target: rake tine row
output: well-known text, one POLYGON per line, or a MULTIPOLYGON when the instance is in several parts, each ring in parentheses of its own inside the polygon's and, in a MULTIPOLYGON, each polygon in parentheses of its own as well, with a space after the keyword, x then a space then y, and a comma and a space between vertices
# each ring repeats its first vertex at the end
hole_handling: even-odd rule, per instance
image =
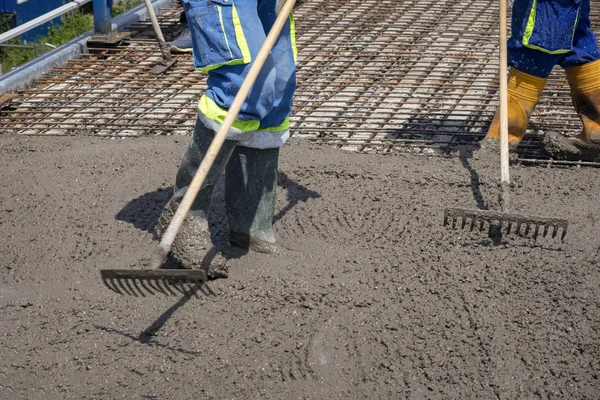
POLYGON ((187 297, 198 297, 196 292, 200 291, 206 294, 206 290, 203 285, 206 280, 206 275, 204 271, 192 270, 127 270, 102 270, 101 274, 103 282, 109 289, 118 294, 137 297, 149 295, 162 294, 169 296, 174 296, 183 295, 187 297))
POLYGON ((563 241, 567 233, 568 225, 568 221, 556 218, 549 218, 527 217, 519 214, 505 213, 483 210, 472 210, 453 208, 445 209, 444 218, 444 226, 450 226, 455 230, 459 224, 461 229, 468 228, 471 232, 477 228, 482 231, 487 223, 490 229, 494 226, 499 228, 507 234, 515 234, 521 236, 528 237, 533 228, 533 233, 532 237, 536 240, 539 236, 556 238, 560 234, 560 240, 563 241), (523 233, 523 226, 525 229, 523 233))
POLYGON ((176 296, 180 294, 189 297, 198 297, 197 294, 198 291, 208 294, 203 286, 203 282, 199 281, 195 282, 178 282, 177 280, 171 281, 167 279, 148 279, 140 280, 136 279, 110 278, 103 278, 103 282, 109 289, 118 294, 139 297, 146 297, 147 294, 154 295, 160 293, 169 296, 176 296))

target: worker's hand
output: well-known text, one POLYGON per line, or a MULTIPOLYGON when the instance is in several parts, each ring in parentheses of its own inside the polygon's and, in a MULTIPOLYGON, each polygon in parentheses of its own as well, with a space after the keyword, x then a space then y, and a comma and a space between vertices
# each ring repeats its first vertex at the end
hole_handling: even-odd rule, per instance
MULTIPOLYGON (((278 15, 286 1, 287 0, 276 0, 276 11, 277 15, 278 15)), ((299 6, 303 3, 309 0, 296 0, 296 2, 294 8, 295 8, 299 6)))

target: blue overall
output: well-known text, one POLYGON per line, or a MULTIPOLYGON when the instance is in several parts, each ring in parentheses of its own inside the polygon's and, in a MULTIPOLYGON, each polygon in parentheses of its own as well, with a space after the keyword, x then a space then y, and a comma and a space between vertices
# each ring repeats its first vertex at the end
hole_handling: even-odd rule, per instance
MULTIPOLYGON (((275 10, 276 0, 182 0, 192 36, 194 60, 196 69, 208 72, 207 88, 198 105, 200 119, 210 128, 217 131, 220 127, 230 106, 263 43, 277 16, 275 10)), ((248 97, 244 103, 227 137, 231 140, 238 140, 240 145, 247 147, 262 148, 272 148, 282 146, 289 136, 289 118, 292 108, 292 99, 296 86, 296 57, 294 20, 290 16, 263 67, 248 97)))
POLYGON ((600 59, 600 55, 596 38, 590 27, 590 0, 514 0, 512 15, 512 35, 508 42, 508 64, 524 72, 542 78, 548 77, 554 65, 558 64, 564 68, 576 66, 600 59))

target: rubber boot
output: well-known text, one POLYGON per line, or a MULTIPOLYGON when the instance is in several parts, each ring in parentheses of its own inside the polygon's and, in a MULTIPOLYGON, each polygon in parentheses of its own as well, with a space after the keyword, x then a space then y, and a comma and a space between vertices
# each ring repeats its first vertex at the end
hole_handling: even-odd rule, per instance
POLYGON ((553 132, 543 139, 543 148, 555 158, 577 160, 600 161, 600 59, 593 62, 565 69, 575 110, 578 114, 583 124, 582 132, 577 136, 569 138, 553 132))
MULTIPOLYGON (((214 187, 222 174, 238 142, 226 140, 216 158, 192 205, 191 209, 183 223, 173 243, 171 250, 172 255, 181 263, 184 268, 200 268, 207 269, 210 278, 227 277, 227 270, 224 257, 220 253, 208 254, 209 250, 212 246, 207 216, 210 209, 214 187)), ((185 151, 178 170, 173 195, 165 207, 158 221, 156 229, 159 237, 165 232, 214 137, 214 132, 207 128, 198 118, 192 138, 185 151)))
POLYGON ((256 149, 239 146, 235 151, 226 169, 225 199, 230 230, 230 243, 235 246, 267 254, 277 252, 275 233, 274 234, 272 223, 275 205, 279 149, 256 149))
MULTIPOLYGON (((525 134, 528 126, 531 113, 538 102, 543 89, 547 81, 547 78, 540 78, 523 72, 511 66, 508 78, 508 120, 509 146, 514 149, 518 146, 525 134)), ((498 108, 490 126, 484 141, 493 140, 500 141, 500 110, 498 108)))

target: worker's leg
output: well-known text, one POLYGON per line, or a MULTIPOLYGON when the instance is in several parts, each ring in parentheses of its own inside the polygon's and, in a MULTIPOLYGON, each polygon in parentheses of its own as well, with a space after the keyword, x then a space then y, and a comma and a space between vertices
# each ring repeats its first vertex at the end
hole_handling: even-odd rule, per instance
MULTIPOLYGON (((509 73, 508 82, 508 123, 509 145, 514 148, 520 143, 524 136, 528 126, 530 115, 538 101, 547 79, 534 76, 521 71, 512 66, 509 73)), ((498 108, 490 125, 485 139, 500 140, 500 112, 498 108)))
MULTIPOLYGON (((296 86, 296 61, 297 53, 295 41, 295 25, 293 17, 290 15, 280 34, 275 43, 271 52, 273 56, 275 65, 274 99, 273 106, 268 114, 260 120, 260 130, 268 130, 272 132, 281 131, 287 131, 289 123, 289 116, 292 110, 292 101, 296 86)), ((260 0, 258 4, 258 11, 266 35, 270 31, 275 21, 277 15, 273 11, 276 1, 274 0, 260 0)))
POLYGON ((230 242, 239 247, 246 248, 263 253, 272 253, 276 251, 275 244, 276 240, 272 225, 275 206, 277 180, 279 148, 260 149, 237 146, 226 169, 226 189, 225 196, 230 232, 230 242))
MULTIPOLYGON (((209 276, 218 277, 224 261, 220 255, 214 260, 204 261, 211 243, 207 217, 210 207, 214 187, 224 171, 228 161, 237 144, 236 141, 226 140, 216 158, 198 193, 186 218, 172 245, 172 254, 187 268, 199 267, 208 269, 209 276)), ((214 132, 205 126, 198 117, 191 140, 183 155, 177 174, 173 195, 160 217, 156 229, 158 234, 162 236, 166 230, 175 212, 187 190, 214 136, 214 132)))
POLYGON ((565 55, 560 64, 564 67, 570 87, 570 91, 574 106, 583 123, 583 128, 581 133, 575 137, 569 139, 559 134, 548 135, 543 142, 545 150, 556 158, 563 159, 573 159, 600 160, 600 53, 595 35, 590 28, 590 0, 581 0, 580 18, 573 39, 573 49, 565 55))
MULTIPOLYGON (((509 142, 512 147, 516 147, 525 135, 531 113, 538 102, 548 77, 554 66, 571 48, 571 40, 575 23, 577 19, 578 8, 572 0, 514 0, 511 27, 512 35, 508 42, 508 62, 511 67, 508 85, 508 116, 509 142)), ((498 109, 487 134, 486 139, 499 139, 499 111, 498 109)))
MULTIPOLYGON (((257 0, 244 1, 234 5, 225 0, 214 0, 211 7, 205 2, 190 2, 184 0, 194 43, 195 66, 208 72, 208 88, 199 102, 199 123, 214 132, 220 128, 239 88, 251 65, 251 61, 256 57, 266 37, 258 11, 257 0)), ((260 224, 253 224, 255 216, 267 208, 264 203, 274 203, 277 167, 277 158, 271 156, 275 150, 259 151, 258 157, 251 149, 236 152, 235 160, 227 170, 226 184, 230 218, 235 224, 232 230, 232 237, 239 238, 238 242, 250 239, 250 231, 265 231, 260 224), (264 192, 270 192, 273 197, 265 196, 264 192)), ((261 120, 271 112, 274 103, 276 75, 274 57, 270 55, 228 133, 228 139, 236 142, 245 140, 259 129, 261 120)), ((203 206, 198 209, 207 210, 208 200, 203 197, 198 200, 203 206)), ((274 242, 272 236, 258 235, 265 243, 274 242)), ((269 223, 270 228, 273 212, 271 208, 269 223)), ((284 144, 278 136, 277 143, 284 144)), ((185 175, 185 171, 180 171, 179 176, 185 175)), ((260 250, 264 252, 264 244, 260 250)))
MULTIPOLYGON (((289 17, 271 52, 273 56, 275 73, 273 107, 260 121, 260 128, 250 133, 240 140, 240 145, 234 153, 226 171, 226 199, 230 231, 230 243, 259 252, 268 253, 275 251, 275 236, 272 225, 276 193, 279 149, 289 137, 289 118, 292 108, 292 99, 296 86, 296 53, 293 17, 289 17)), ((258 12, 265 34, 269 32, 277 16, 275 0, 258 0, 258 12)))

